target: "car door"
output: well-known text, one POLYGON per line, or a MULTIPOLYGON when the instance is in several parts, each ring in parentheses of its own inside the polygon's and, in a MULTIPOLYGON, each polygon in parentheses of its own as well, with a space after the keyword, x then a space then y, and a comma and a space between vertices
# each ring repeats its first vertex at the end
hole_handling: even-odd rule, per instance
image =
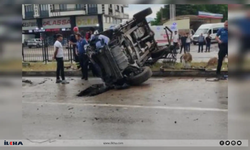
POLYGON ((216 27, 218 28, 213 28, 213 31, 211 35, 213 41, 215 41, 215 38, 217 33, 220 28, 216 27))

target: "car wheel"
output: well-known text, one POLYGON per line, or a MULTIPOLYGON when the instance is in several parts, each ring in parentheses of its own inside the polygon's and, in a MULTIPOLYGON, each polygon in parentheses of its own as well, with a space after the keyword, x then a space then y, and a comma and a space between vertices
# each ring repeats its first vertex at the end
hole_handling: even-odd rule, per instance
POLYGON ((148 8, 135 14, 134 15, 133 17, 138 20, 143 19, 147 16, 151 14, 152 14, 152 9, 150 8, 148 8))
POLYGON ((30 48, 32 48, 32 46, 27 46, 30 48))
POLYGON ((198 43, 194 42, 192 43, 195 45, 198 43))
POLYGON ((152 76, 152 72, 150 68, 148 67, 143 67, 142 69, 144 70, 140 73, 134 76, 128 78, 127 80, 130 85, 139 85, 146 81, 152 76))
POLYGON ((158 47, 158 50, 152 52, 151 55, 152 58, 157 58, 163 55, 168 49, 168 47, 166 46, 162 46, 164 47, 158 47))

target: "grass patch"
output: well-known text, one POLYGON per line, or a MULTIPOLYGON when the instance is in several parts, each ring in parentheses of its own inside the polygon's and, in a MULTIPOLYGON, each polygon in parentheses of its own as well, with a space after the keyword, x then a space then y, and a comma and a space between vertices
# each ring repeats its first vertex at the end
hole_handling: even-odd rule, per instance
MULTIPOLYGON (((46 64, 42 62, 33 62, 28 64, 30 65, 28 66, 24 66, 22 67, 22 71, 56 71, 56 67, 57 63, 55 62, 49 62, 46 64)), ((64 62, 64 66, 70 66, 71 64, 70 62, 64 62)), ((74 64, 71 65, 75 66, 73 67, 76 68, 76 65, 74 64)), ((65 70, 67 70, 66 68, 65 70)))
POLYGON ((6 60, 4 61, 0 60, 0 71, 5 72, 20 71, 21 71, 21 66, 22 68, 21 62, 23 61, 19 60, 6 60))

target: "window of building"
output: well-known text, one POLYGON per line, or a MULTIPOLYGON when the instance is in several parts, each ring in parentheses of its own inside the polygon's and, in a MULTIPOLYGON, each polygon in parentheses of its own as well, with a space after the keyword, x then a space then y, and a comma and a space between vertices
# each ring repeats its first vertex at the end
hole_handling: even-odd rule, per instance
POLYGON ((88 13, 91 14, 97 14, 97 4, 88 4, 88 13))
POLYGON ((124 9, 122 5, 121 8, 121 12, 124 13, 124 9))
POLYGON ((27 12, 31 12, 34 11, 33 5, 26 5, 25 7, 25 11, 27 12))
POLYGON ((66 10, 67 8, 67 4, 59 4, 59 8, 62 12, 62 10, 66 10))
POLYGON ((117 10, 119 13, 119 5, 117 5, 117 10))
POLYGON ((54 4, 50 4, 50 9, 52 13, 55 9, 55 5, 54 4))
POLYGON ((48 5, 46 4, 41 4, 40 7, 41 11, 47 11, 48 9, 48 5))
POLYGON ((79 10, 84 10, 84 5, 86 4, 76 4, 76 9, 79 10))

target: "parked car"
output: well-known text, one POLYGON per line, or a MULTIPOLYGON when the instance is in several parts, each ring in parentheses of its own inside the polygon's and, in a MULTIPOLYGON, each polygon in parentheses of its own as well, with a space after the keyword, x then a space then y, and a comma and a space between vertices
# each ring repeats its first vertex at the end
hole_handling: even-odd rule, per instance
MULTIPOLYGON (((103 32, 98 34, 104 35, 110 38, 109 44, 105 46, 100 50, 96 50, 96 49, 89 45, 85 47, 87 54, 92 62, 97 65, 100 71, 101 77, 105 83, 109 86, 121 86, 125 83, 131 85, 139 85, 148 80, 152 75, 152 70, 146 65, 152 65, 165 55, 171 51, 168 46, 163 46, 159 47, 156 42, 154 38, 154 34, 151 30, 145 17, 152 13, 151 7, 144 10, 134 15, 132 19, 123 24, 118 27, 103 32)), ((91 43, 95 41, 90 41, 91 43)))
POLYGON ((27 46, 30 48, 34 47, 38 48, 42 47, 42 40, 37 38, 33 38, 35 39, 31 39, 27 41, 27 46))
POLYGON ((215 39, 217 33, 219 29, 224 27, 224 23, 216 23, 212 24, 202 24, 195 33, 192 38, 193 38, 193 42, 195 46, 198 42, 198 36, 199 38, 200 34, 203 34, 204 37, 207 37, 208 33, 210 33, 210 35, 212 38, 211 42, 218 42, 215 39))

